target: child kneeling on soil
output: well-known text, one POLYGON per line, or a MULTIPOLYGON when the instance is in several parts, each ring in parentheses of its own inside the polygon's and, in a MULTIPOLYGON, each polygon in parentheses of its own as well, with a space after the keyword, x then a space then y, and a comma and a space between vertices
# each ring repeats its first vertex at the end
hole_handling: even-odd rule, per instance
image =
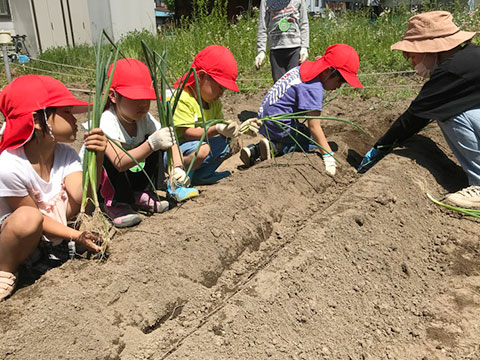
MULTIPOLYGON (((74 149, 62 143, 71 143, 75 140, 77 130, 76 119, 73 114, 87 111, 88 103, 76 99, 62 83, 48 76, 36 75, 26 75, 18 78, 4 88, 0 95, 0 108, 6 119, 6 125, 0 145, 0 301, 11 295, 17 282, 17 270, 22 263, 39 271, 61 264, 69 258, 69 251, 72 247, 65 239, 69 239, 94 253, 99 252, 102 239, 92 233, 79 231, 67 226, 67 221, 79 214, 82 196, 82 167, 79 156, 74 149)), ((107 141, 101 129, 93 129, 85 135, 85 147, 97 152, 97 168, 101 169, 107 141)))
MULTIPOLYGON (((149 112, 151 100, 156 99, 149 70, 145 64, 135 59, 120 59, 116 63, 107 104, 100 121, 100 127, 104 133, 117 142, 128 152, 129 156, 115 144, 109 141, 105 152, 104 167, 106 173, 103 177, 100 192, 104 200, 103 210, 111 219, 115 226, 121 228, 136 225, 141 221, 141 217, 132 207, 158 213, 163 212, 169 209, 169 202, 164 200, 159 201, 147 178, 136 163, 130 156, 134 158, 153 181, 156 182, 163 155, 160 150, 166 150, 171 147, 175 166, 172 176, 176 185, 174 190, 166 188, 170 195, 177 201, 183 201, 198 195, 198 190, 184 186, 189 180, 182 166, 179 150, 176 144, 172 127, 161 128, 160 124, 149 112)), ((109 70, 109 76, 112 70, 112 65, 109 70)))
MULTIPOLYGON (((192 167, 193 173, 189 174, 194 185, 206 185, 215 183, 230 175, 229 171, 215 172, 225 159, 231 155, 230 139, 239 136, 237 123, 229 121, 225 124, 218 124, 207 129, 208 144, 206 140, 200 145, 200 141, 205 130, 201 127, 203 121, 223 119, 222 106, 220 99, 226 88, 235 91, 239 91, 236 81, 237 73, 237 65, 232 53, 226 47, 215 45, 210 45, 197 54, 191 67, 197 72, 201 100, 197 98, 194 74, 190 75, 180 96, 178 104, 174 114, 174 122, 184 159, 185 166, 187 169, 194 158, 196 150, 201 145, 192 167), (202 114, 200 106, 200 100, 204 110, 205 119, 202 119, 202 114)), ((178 79, 174 86, 176 88, 180 87, 187 75, 178 79)))
MULTIPOLYGON (((359 56, 353 48, 345 44, 336 44, 327 48, 325 55, 314 61, 306 61, 286 73, 283 77, 278 80, 265 96, 258 111, 258 118, 285 113, 294 113, 308 111, 305 115, 319 117, 321 113, 324 96, 324 90, 334 90, 338 88, 345 82, 356 88, 363 88, 356 75, 359 68, 359 56)), ((323 159, 328 174, 335 175, 336 169, 336 163, 331 149, 321 126, 321 119, 309 118, 306 125, 295 119, 282 119, 278 121, 284 124, 283 128, 271 121, 264 121, 260 124, 259 120, 255 118, 248 120, 242 124, 242 128, 248 128, 254 131, 259 128, 259 132, 270 140, 263 139, 257 144, 250 145, 241 149, 240 158, 246 167, 253 165, 257 159, 264 160, 270 158, 272 153, 277 156, 289 153, 293 151, 306 151, 315 149, 317 146, 308 139, 311 138, 322 147, 323 159), (306 134, 307 138, 298 133, 306 134)))

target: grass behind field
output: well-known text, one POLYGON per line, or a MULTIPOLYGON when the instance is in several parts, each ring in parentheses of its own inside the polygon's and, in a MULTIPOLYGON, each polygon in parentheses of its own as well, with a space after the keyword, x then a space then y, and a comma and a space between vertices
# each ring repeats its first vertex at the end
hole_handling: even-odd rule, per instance
MULTIPOLYGON (((240 15, 235 23, 229 23, 223 13, 222 9, 217 9, 211 16, 198 9, 194 22, 183 22, 177 26, 169 28, 156 35, 145 32, 130 33, 118 43, 125 57, 143 58, 140 40, 146 41, 149 47, 158 51, 167 50, 172 82, 188 69, 196 53, 208 45, 213 44, 223 45, 229 48, 236 58, 239 69, 239 86, 246 91, 264 91, 272 85, 268 59, 260 70, 256 71, 253 64, 256 55, 257 11, 250 15, 240 15)), ((356 49, 360 57, 360 73, 367 74, 393 71, 412 70, 399 51, 390 52, 390 45, 402 38, 407 26, 408 18, 414 14, 406 10, 398 10, 394 12, 386 12, 375 21, 371 22, 366 11, 350 11, 327 18, 314 17, 310 19, 310 42, 309 59, 314 60, 315 56, 322 55, 328 46, 335 43, 347 43, 356 49)), ((44 52, 40 58, 44 60, 91 69, 95 67, 94 47, 80 46, 73 48, 56 48, 44 52)), ((54 72, 48 74, 56 77, 65 82, 83 83, 87 86, 93 86, 94 73, 87 70, 60 67, 56 65, 34 61, 26 65, 54 72), (68 76, 59 74, 73 74, 68 76)), ((362 75, 361 80, 368 88, 363 91, 363 96, 377 95, 381 96, 387 92, 382 86, 386 84, 390 87, 395 84, 404 85, 412 83, 408 76, 362 75)), ((480 17, 478 13, 470 14, 458 5, 453 11, 456 23, 465 30, 480 31, 480 17)), ((400 87, 397 96, 412 96, 419 88, 400 87)), ((27 68, 23 70, 17 66, 13 66, 16 75, 35 72, 27 68)))

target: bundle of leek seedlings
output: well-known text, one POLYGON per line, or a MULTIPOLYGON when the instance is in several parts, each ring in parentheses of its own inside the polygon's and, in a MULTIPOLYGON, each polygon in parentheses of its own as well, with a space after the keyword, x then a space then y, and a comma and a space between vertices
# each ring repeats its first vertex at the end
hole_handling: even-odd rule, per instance
MULTIPOLYGON (((100 258, 104 257, 110 241, 108 222, 100 211, 97 193, 97 161, 96 152, 91 150, 85 149, 83 161, 83 172, 82 176, 83 192, 80 213, 77 218, 77 222, 82 230, 95 231, 103 235, 103 239, 102 250, 100 254, 100 258), (91 216, 86 216, 86 210, 88 202, 92 203, 95 208, 91 216)), ((118 49, 114 50, 114 46, 110 47, 104 46, 104 39, 107 39, 112 45, 113 43, 104 30, 100 35, 97 43, 96 54, 96 72, 95 95, 93 103, 93 109, 88 111, 88 129, 99 128, 102 113, 108 98, 108 90, 111 84, 115 67, 115 63, 118 56, 118 49), (113 63, 113 68, 110 77, 107 76, 108 67, 113 63)))
MULTIPOLYGON (((187 71, 183 81, 175 91, 170 99, 167 98, 167 89, 172 91, 172 89, 168 84, 167 79, 168 65, 165 52, 159 53, 150 49, 146 43, 142 40, 142 46, 147 67, 149 68, 152 80, 152 84, 156 94, 157 107, 159 116, 159 120, 162 127, 170 127, 174 128, 173 116, 181 95, 185 88, 185 84, 192 73, 195 80, 196 93, 197 99, 201 99, 200 90, 197 75, 195 68, 191 68, 187 71), (158 79, 160 76, 160 84, 158 79)), ((205 121, 204 111, 202 101, 199 102, 201 113, 202 122, 195 122, 191 125, 198 126, 202 126, 204 130, 193 158, 186 172, 191 177, 193 172, 192 168, 200 148, 204 141, 208 142, 207 132, 209 127, 214 126, 219 123, 227 123, 224 119, 205 121)), ((173 163, 172 148, 167 150, 168 167, 167 171, 169 175, 173 172, 173 163)), ((177 184, 173 180, 171 176, 168 176, 169 185, 173 190, 177 184)), ((174 130, 177 145, 179 143, 178 136, 174 130)), ((184 167, 183 158, 181 155, 182 164, 184 167)))
POLYGON ((480 210, 476 209, 474 209, 460 208, 449 205, 437 200, 427 193, 427 197, 434 203, 447 209, 455 211, 465 215, 472 216, 476 218, 480 218, 480 210))

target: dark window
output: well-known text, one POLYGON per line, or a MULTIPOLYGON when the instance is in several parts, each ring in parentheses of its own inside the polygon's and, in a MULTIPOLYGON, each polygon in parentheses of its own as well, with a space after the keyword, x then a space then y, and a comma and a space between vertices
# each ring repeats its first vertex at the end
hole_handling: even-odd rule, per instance
POLYGON ((10 8, 9 7, 8 0, 0 0, 0 20, 11 20, 10 8))

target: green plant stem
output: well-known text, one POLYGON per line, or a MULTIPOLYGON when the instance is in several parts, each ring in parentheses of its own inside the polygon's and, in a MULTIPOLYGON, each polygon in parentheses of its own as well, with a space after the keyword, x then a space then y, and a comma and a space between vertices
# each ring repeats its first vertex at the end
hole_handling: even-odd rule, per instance
POLYGON ((451 210, 467 215, 478 218, 480 218, 480 210, 461 208, 455 207, 444 203, 434 198, 429 194, 427 192, 427 197, 433 202, 438 205, 450 210, 451 210))
POLYGON ((136 159, 130 155, 128 151, 122 147, 122 145, 117 141, 113 139, 107 135, 105 135, 108 140, 114 144, 127 155, 130 159, 134 161, 137 166, 139 167, 146 177, 149 183, 156 195, 158 200, 160 201, 160 199, 157 193, 156 192, 156 187, 151 179, 147 173, 136 159))

